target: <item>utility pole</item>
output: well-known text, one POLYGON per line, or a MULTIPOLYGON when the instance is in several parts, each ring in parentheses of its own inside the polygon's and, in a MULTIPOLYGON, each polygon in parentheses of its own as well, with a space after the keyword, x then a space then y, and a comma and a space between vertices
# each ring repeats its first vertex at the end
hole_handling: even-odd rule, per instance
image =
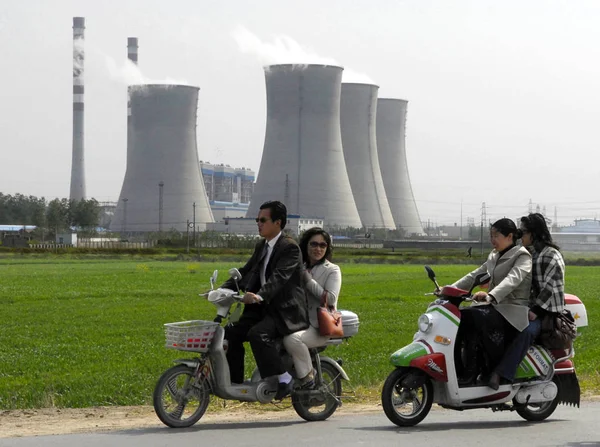
POLYGON ((163 212, 163 192, 164 182, 160 181, 158 185, 159 185, 159 216, 158 229, 159 233, 162 233, 163 212))
POLYGON ((462 237, 463 219, 463 202, 461 198, 460 216, 460 233, 459 240, 461 240, 462 242, 463 237, 462 237))
POLYGON ((124 204, 123 217, 122 231, 125 235, 126 232, 127 222, 127 206, 128 198, 123 198, 122 200, 124 204))
POLYGON ((193 224, 192 222, 193 228, 193 236, 194 248, 196 245, 196 202, 194 202, 193 205, 193 224))
POLYGON ((486 214, 486 206, 485 202, 482 202, 481 217, 481 227, 480 240, 481 254, 483 257, 483 239, 484 227, 484 223, 487 219, 486 214))
POLYGON ((186 226, 187 244, 186 253, 188 253, 189 255, 190 243, 190 236, 189 232, 190 224, 189 220, 190 219, 186 220, 186 226))

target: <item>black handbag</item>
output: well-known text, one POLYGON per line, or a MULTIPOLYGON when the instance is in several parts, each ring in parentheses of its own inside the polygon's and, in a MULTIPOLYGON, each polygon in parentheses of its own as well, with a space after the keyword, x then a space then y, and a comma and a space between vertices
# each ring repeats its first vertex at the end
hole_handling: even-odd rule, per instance
POLYGON ((569 310, 565 309, 559 313, 548 313, 542 318, 540 335, 538 339, 542 345, 550 349, 570 349, 573 341, 577 336, 577 327, 574 318, 569 310))

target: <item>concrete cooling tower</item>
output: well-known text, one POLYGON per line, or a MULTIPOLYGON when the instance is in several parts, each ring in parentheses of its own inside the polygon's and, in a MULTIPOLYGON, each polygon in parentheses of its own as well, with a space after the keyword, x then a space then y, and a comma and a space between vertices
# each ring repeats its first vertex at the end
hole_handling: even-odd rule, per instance
POLYGON ((377 138, 379 161, 382 176, 388 200, 396 226, 406 231, 407 235, 414 234, 424 234, 411 186, 406 156, 405 139, 407 101, 399 99, 379 99, 377 105, 377 138))
POLYGON ((70 199, 78 201, 84 199, 86 195, 84 151, 84 40, 85 18, 81 17, 73 17, 73 128, 72 151, 72 159, 70 189, 70 199))
POLYGON ((265 141, 259 173, 248 211, 247 217, 255 217, 262 203, 269 200, 279 200, 285 203, 290 214, 323 218, 327 226, 352 227, 361 228, 361 223, 352 194, 345 166, 340 130, 340 96, 342 67, 319 65, 273 65, 265 67, 267 102, 267 119, 265 141))
POLYGON ((368 229, 376 228, 395 229, 394 222, 386 196, 380 170, 376 134, 376 118, 378 86, 369 84, 343 83, 341 91, 341 131, 345 162, 353 194, 363 227, 368 229))
POLYGON ((214 221, 200 172, 196 141, 196 126, 198 95, 199 88, 180 85, 140 85, 129 87, 129 93, 131 112, 128 141, 127 168, 118 204, 111 225, 111 231, 132 232, 144 232, 173 229, 186 232, 188 219, 204 229, 202 224, 214 221))

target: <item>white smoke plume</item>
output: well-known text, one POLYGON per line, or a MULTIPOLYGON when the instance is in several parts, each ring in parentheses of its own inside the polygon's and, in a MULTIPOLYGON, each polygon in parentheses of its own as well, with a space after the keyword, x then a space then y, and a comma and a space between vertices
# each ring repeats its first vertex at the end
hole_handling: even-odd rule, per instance
POLYGON ((84 69, 84 46, 85 42, 84 38, 80 37, 73 40, 73 73, 74 77, 80 77, 84 69))
POLYGON ((107 69, 110 77, 114 80, 125 85, 156 84, 167 84, 190 85, 187 81, 183 80, 175 79, 168 77, 164 79, 155 79, 144 75, 137 64, 126 58, 121 66, 118 65, 114 59, 104 54, 107 69))
MULTIPOLYGON (((241 52, 255 55, 263 65, 286 64, 302 65, 315 64, 342 66, 335 59, 321 56, 309 49, 302 46, 291 37, 284 35, 274 36, 273 42, 264 42, 258 37, 246 28, 242 26, 238 26, 232 33, 232 36, 237 43, 241 52)), ((373 80, 365 74, 359 73, 345 67, 343 74, 343 82, 356 82, 374 84, 373 80)))

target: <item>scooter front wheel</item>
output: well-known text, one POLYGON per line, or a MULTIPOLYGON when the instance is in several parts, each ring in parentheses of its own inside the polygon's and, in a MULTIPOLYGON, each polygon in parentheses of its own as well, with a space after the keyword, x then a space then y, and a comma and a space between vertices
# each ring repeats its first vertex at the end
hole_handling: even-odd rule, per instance
POLYGON ((153 399, 154 409, 159 419, 166 425, 173 428, 181 428, 193 426, 204 414, 210 402, 210 390, 206 381, 197 381, 194 375, 194 369, 184 365, 178 365, 167 370, 160 378, 154 390, 153 399))
POLYGON ((339 405, 339 399, 342 391, 341 376, 339 372, 331 365, 325 362, 321 362, 322 381, 317 383, 315 389, 307 390, 300 390, 292 394, 292 404, 297 414, 306 421, 323 421, 330 417, 336 410, 339 405))
POLYGON ((402 368, 397 368, 389 375, 384 384, 382 392, 382 405, 385 413, 390 421, 399 426, 412 426, 416 425, 424 419, 430 411, 433 401, 433 386, 429 377, 424 377, 424 383, 413 388, 404 385, 405 379, 412 373, 412 369, 402 368))

